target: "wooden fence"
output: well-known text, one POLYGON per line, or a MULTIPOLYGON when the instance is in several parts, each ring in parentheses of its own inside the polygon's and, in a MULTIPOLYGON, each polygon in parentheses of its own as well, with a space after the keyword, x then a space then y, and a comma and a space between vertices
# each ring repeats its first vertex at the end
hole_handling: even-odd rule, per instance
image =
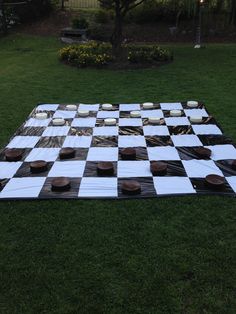
POLYGON ((98 0, 64 0, 65 7, 73 9, 86 8, 98 8, 100 5, 98 0))

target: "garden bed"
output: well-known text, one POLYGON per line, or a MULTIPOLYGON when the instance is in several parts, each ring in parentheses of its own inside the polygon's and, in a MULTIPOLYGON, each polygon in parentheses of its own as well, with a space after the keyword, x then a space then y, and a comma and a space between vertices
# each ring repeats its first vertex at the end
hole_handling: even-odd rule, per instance
POLYGON ((60 60, 66 64, 80 68, 89 67, 95 67, 99 68, 104 67, 112 69, 132 69, 152 67, 157 67, 161 65, 169 63, 173 61, 173 54, 168 50, 160 47, 156 45, 125 45, 122 48, 122 53, 119 59, 114 58, 112 51, 112 46, 108 43, 103 43, 92 41, 88 43, 80 45, 72 45, 62 48, 59 52, 59 56, 60 60))

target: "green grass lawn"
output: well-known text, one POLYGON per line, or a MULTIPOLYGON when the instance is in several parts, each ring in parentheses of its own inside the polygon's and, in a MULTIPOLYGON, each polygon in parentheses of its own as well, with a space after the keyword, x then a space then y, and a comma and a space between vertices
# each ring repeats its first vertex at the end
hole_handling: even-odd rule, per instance
MULTIPOLYGON (((151 313, 155 314, 170 313, 236 313, 236 200, 228 197, 198 196, 125 201, 94 201, 90 200, 66 201, 20 201, 0 203, 0 314, 56 313, 54 314, 95 313, 151 313)), ((57 58, 57 51, 61 45, 56 39, 13 35, 0 39, 0 145, 5 145, 9 138, 37 103, 80 102, 115 102, 172 101, 191 99, 204 100, 209 110, 223 127, 226 134, 236 140, 235 118, 236 114, 236 45, 211 45, 203 50, 195 50, 189 45, 172 46, 175 58, 172 64, 155 69, 128 71, 119 71, 86 69, 80 70, 60 64, 57 58)))

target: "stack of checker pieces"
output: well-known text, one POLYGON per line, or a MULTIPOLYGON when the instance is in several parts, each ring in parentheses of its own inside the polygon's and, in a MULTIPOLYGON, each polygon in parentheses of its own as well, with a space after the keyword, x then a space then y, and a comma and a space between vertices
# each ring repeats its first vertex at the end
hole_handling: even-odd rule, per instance
POLYGON ((152 109, 145 109, 143 103, 125 104, 113 104, 109 110, 104 110, 103 104, 76 104, 70 108, 65 104, 41 104, 36 107, 0 153, 0 199, 31 199, 66 198, 70 199, 85 198, 138 198, 196 194, 212 194, 236 196, 236 149, 231 139, 223 135, 222 130, 215 120, 208 112, 204 104, 199 101, 195 108, 190 108, 187 102, 178 102, 174 103, 154 103, 152 109), (64 125, 54 126, 53 119, 64 119, 64 125), (105 124, 105 119, 115 119, 115 124, 109 126, 105 124), (77 112, 86 110, 90 113, 85 117, 81 117, 77 112), (203 117, 201 122, 192 122, 191 117, 203 117), (139 112, 140 116, 136 118, 130 117, 133 111, 139 112), (37 119, 37 113, 46 114, 45 119, 37 119), (170 111, 180 111, 180 116, 172 116, 170 111), (156 124, 150 123, 153 117, 160 121, 156 124))

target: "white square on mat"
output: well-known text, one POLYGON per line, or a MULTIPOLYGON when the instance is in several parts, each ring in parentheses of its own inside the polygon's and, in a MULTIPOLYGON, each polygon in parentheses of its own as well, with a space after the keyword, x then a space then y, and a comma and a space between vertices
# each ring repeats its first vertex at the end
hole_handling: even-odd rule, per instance
POLYGON ((32 148, 36 145, 40 138, 41 137, 35 136, 15 136, 7 146, 9 148, 32 148))
POLYGON ((194 129, 195 134, 208 134, 206 135, 211 134, 218 135, 222 134, 221 130, 215 125, 207 124, 203 124, 201 125, 192 125, 193 131, 194 129))
POLYGON ((96 123, 96 118, 91 117, 89 118, 74 118, 71 124, 72 127, 94 127, 96 123))
POLYGON ((136 112, 136 110, 140 110, 140 104, 136 104, 138 103, 134 104, 120 104, 119 109, 121 111, 131 111, 135 110, 136 112))
POLYGON ((38 196, 43 186, 46 179, 46 177, 26 177, 22 178, 12 178, 6 185, 0 194, 0 198, 33 198, 38 196))
POLYGON ((55 161, 58 157, 60 149, 61 148, 33 148, 25 160, 27 162, 29 162, 39 160, 43 160, 48 162, 53 161, 55 161))
POLYGON ((119 121, 119 126, 142 126, 142 119, 140 118, 120 118, 119 121))
POLYGON ((117 175, 119 178, 126 177, 150 177, 153 175, 152 174, 150 170, 150 162, 148 161, 118 161, 117 170, 117 175))
POLYGON ((156 109, 158 110, 141 110, 141 114, 142 118, 146 118, 153 117, 163 118, 164 117, 163 112, 164 111, 160 110, 156 109))
POLYGON ((92 136, 67 136, 64 142, 62 147, 71 147, 75 148, 78 147, 82 148, 86 148, 90 147, 92 139, 92 136))
POLYGON ((122 135, 124 136, 119 136, 118 141, 118 147, 146 147, 146 143, 145 138, 144 136, 136 135, 138 136, 132 135, 128 135, 130 136, 122 135))
POLYGON ((118 147, 91 147, 89 150, 87 158, 88 161, 117 161, 118 159, 118 147))
POLYGON ((0 179, 8 178, 12 178, 15 174, 22 164, 24 162, 20 162, 20 161, 18 162, 0 162, 0 179))
POLYGON ((184 111, 186 115, 186 116, 190 117, 191 116, 198 116, 207 117, 209 116, 205 109, 185 109, 184 111))
POLYGON ((62 136, 66 136, 68 133, 70 129, 70 127, 68 126, 51 126, 47 127, 44 131, 42 135, 42 137, 47 137, 62 136))
POLYGON ((171 126, 189 125, 190 125, 190 123, 187 117, 167 117, 169 118, 165 118, 166 125, 171 126))
POLYGON ((104 118, 102 119, 109 118, 119 118, 119 111, 99 111, 97 115, 97 118, 104 118))
POLYGON ((233 145, 229 144, 224 144, 226 145, 222 145, 204 146, 212 151, 211 158, 213 160, 217 160, 232 159, 236 159, 236 149, 233 145))
POLYGON ((54 113, 53 118, 63 118, 65 119, 74 118, 77 112, 77 111, 62 110, 58 110, 54 113))
POLYGON ((59 105, 60 104, 41 104, 37 106, 36 110, 39 111, 56 111, 59 105))
POLYGON ((81 181, 78 197, 117 197, 118 193, 117 185, 117 178, 103 178, 87 177, 83 177, 81 181))
POLYGON ((118 134, 119 128, 117 127, 110 126, 107 126, 103 127, 95 127, 93 130, 93 135, 96 136, 118 136, 118 134))
POLYGON ((147 147, 147 149, 149 160, 180 160, 180 157, 176 148, 174 147, 168 146, 164 146, 166 147, 147 147))
POLYGON ((25 127, 44 127, 48 126, 49 122, 50 124, 51 118, 49 119, 39 120, 41 119, 29 118, 31 119, 27 120, 24 126, 25 127))
POLYGON ((199 160, 194 159, 190 160, 183 160, 182 162, 188 176, 188 177, 197 178, 203 178, 210 174, 214 174, 218 175, 223 176, 223 173, 221 171, 215 164, 212 160, 199 160))
POLYGON ((181 103, 160 103, 160 106, 162 110, 166 110, 181 109, 179 110, 183 109, 183 107, 181 103))
POLYGON ((69 177, 82 177, 84 172, 86 162, 84 161, 56 161, 53 165, 51 169, 48 174, 48 177, 58 177, 62 176, 69 177))
POLYGON ((191 182, 188 178, 184 177, 153 177, 154 185, 157 194, 163 195, 166 194, 189 194, 196 193, 196 191, 193 187, 191 182))
POLYGON ((81 110, 97 111, 99 110, 99 104, 81 104, 83 103, 79 104, 79 105, 78 109, 81 110))
POLYGON ((172 135, 171 138, 174 144, 174 146, 180 147, 184 147, 184 146, 188 147, 199 146, 203 146, 203 145, 199 139, 198 136, 194 135, 172 135))
POLYGON ((162 136, 166 136, 170 135, 169 130, 167 126, 158 126, 146 125, 148 126, 143 126, 143 131, 145 136, 156 136, 154 135, 162 136))
POLYGON ((236 176, 231 176, 233 177, 226 177, 226 179, 231 187, 236 194, 236 176))

